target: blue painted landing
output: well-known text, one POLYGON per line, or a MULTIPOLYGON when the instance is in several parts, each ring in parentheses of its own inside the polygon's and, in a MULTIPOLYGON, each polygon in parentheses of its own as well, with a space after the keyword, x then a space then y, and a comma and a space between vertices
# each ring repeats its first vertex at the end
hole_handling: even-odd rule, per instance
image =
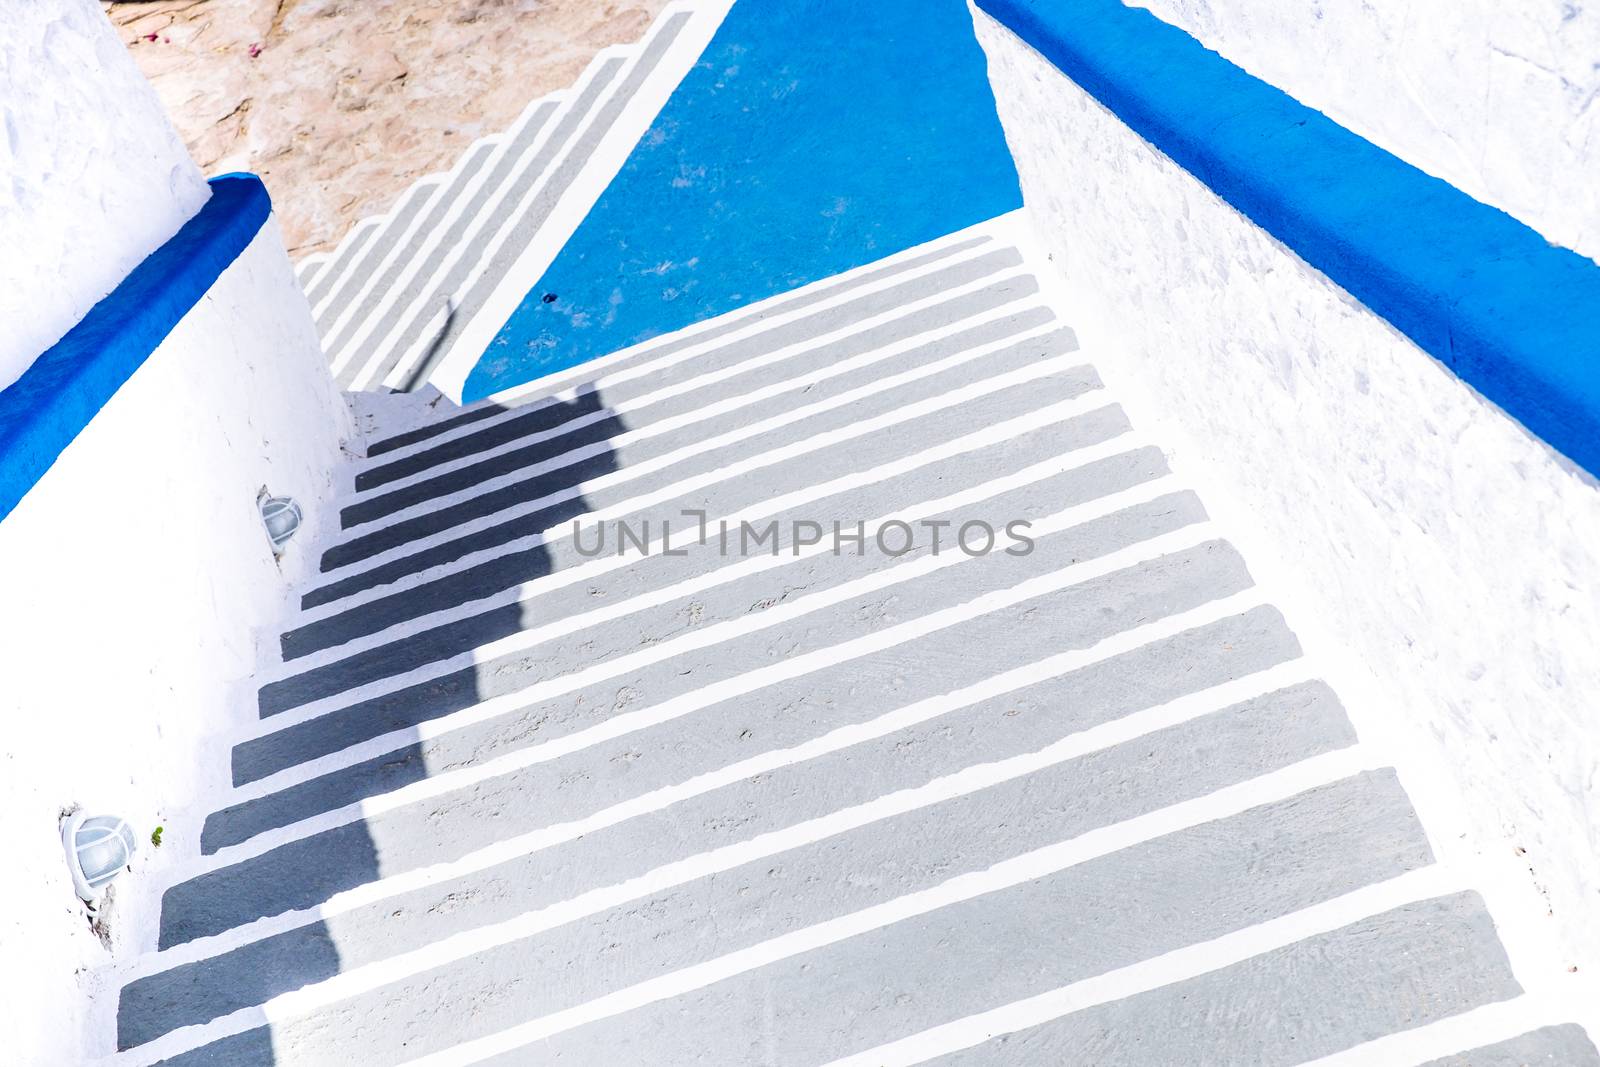
POLYGON ((846 270, 1018 208, 1022 199, 964 0, 738 0, 705 52, 565 248, 498 335, 467 380, 465 402, 846 270))

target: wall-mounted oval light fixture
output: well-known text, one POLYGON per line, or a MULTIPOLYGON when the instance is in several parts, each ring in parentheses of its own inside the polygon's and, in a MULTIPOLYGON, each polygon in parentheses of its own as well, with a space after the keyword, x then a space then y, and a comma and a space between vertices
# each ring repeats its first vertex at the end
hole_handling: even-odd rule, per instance
POLYGON ((63 823, 62 834, 69 868, 77 895, 88 903, 97 900, 109 883, 126 868, 134 853, 135 835, 124 819, 114 816, 87 816, 80 812, 72 815, 63 823))
POLYGON ((303 521, 303 516, 300 506, 291 498, 269 496, 264 488, 258 495, 258 505, 265 528, 275 554, 281 555, 287 542, 293 537, 303 521))

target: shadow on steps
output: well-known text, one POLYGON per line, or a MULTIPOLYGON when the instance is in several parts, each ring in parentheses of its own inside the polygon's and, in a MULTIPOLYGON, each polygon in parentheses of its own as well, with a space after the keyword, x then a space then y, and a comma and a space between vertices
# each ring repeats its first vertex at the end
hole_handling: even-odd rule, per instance
MULTIPOLYGON (((273 998, 338 975, 348 965, 335 929, 319 912, 328 899, 385 878, 384 850, 375 840, 364 817, 340 823, 371 790, 375 774, 384 793, 427 779, 431 772, 420 738, 419 723, 475 705, 487 697, 475 666, 388 697, 354 704, 235 747, 234 780, 238 785, 299 766, 303 760, 386 735, 411 732, 413 740, 376 756, 359 792, 344 796, 351 774, 315 777, 287 791, 323 828, 173 886, 163 896, 159 945, 163 951, 204 938, 218 937, 216 948, 201 959, 134 980, 122 989, 118 1009, 117 1049, 134 1048, 182 1027, 204 1024, 239 1011, 243 1030, 161 1062, 169 1065, 251 1067, 281 1063, 271 1029, 254 1010, 273 998), (279 930, 250 940, 239 928, 264 919, 279 930)), ((211 814, 202 835, 202 853, 211 855, 284 825, 280 805, 259 808, 247 801, 211 814)), ((496 562, 494 582, 484 588, 470 578, 452 588, 467 599, 475 588, 500 589, 551 573, 551 556, 542 544, 496 562)), ((518 605, 440 627, 464 649, 520 631, 525 625, 518 605)), ((318 697, 322 676, 315 670, 260 689, 260 714, 264 719, 318 697)), ((375 651, 364 664, 382 678, 435 659, 422 650, 437 647, 437 633, 432 644, 405 639, 375 651)), ((525 491, 537 495, 556 485, 575 485, 617 467, 614 451, 603 447, 589 462, 551 472, 525 491)), ((513 520, 515 537, 559 526, 589 509, 580 493, 563 504, 513 520)), ((509 420, 526 433, 539 424, 554 425, 602 410, 599 394, 589 391, 570 403, 542 408, 539 420, 509 420)), ((605 441, 627 427, 613 417, 585 429, 584 442, 605 441)), ((475 465, 455 472, 462 489, 489 475, 475 465)), ((479 448, 494 447, 506 434, 496 428, 476 441, 479 448)), ((572 447, 568 435, 561 435, 543 449, 572 447)), ((446 445, 444 455, 460 452, 460 445, 446 445)), ((412 856, 399 869, 415 869, 412 856)))

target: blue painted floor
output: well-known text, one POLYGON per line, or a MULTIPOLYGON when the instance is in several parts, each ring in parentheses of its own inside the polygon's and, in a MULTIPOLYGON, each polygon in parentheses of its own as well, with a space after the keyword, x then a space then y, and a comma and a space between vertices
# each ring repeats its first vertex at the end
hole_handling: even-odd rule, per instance
POLYGON ((500 332, 467 381, 466 402, 854 267, 1020 207, 1020 192, 964 0, 739 0, 711 43, 572 239, 500 332))

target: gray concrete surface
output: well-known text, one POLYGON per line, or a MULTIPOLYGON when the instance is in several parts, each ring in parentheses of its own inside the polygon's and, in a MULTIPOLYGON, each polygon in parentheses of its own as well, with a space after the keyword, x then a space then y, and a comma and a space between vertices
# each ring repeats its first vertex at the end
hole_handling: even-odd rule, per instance
MULTIPOLYGON (((395 1064, 511 1033, 472 1062, 499 1064, 825 1064, 1312 909, 1432 868, 1435 852, 1395 771, 1369 759, 1336 692, 1303 660, 1299 641, 1190 489, 1126 415, 1026 280, 1007 281, 1016 253, 973 245, 970 261, 925 260, 932 274, 865 295, 839 284, 790 322, 717 343, 672 369, 634 355, 629 398, 721 368, 731 376, 621 420, 580 380, 576 402, 445 417, 460 436, 416 434, 373 457, 352 504, 353 539, 408 506, 420 514, 383 544, 428 553, 485 517, 485 485, 598 443, 597 469, 627 471, 686 443, 905 372, 905 384, 621 484, 571 496, 570 515, 660 492, 636 517, 660 520, 688 507, 729 514, 798 492, 814 498, 775 510, 778 520, 1044 520, 1088 505, 1024 555, 934 553, 925 531, 906 554, 794 554, 788 532, 757 568, 704 544, 595 567, 566 540, 520 541, 538 522, 448 551, 492 550, 475 566, 341 611, 333 592, 284 637, 287 651, 318 658, 260 690, 266 732, 235 747, 235 781, 274 785, 230 798, 207 817, 202 843, 215 867, 178 880, 162 897, 162 956, 121 991, 118 1044, 174 1043, 169 1065, 395 1064), (741 364, 837 328, 848 332, 792 369, 812 369, 936 331, 906 353, 615 448, 610 437, 783 379, 741 364), (1073 397, 1082 405, 947 456, 931 449, 1073 397), (305 1008, 217 1033, 194 1029, 302 989, 305 1008), (1127 829, 1241 790, 1258 799, 1157 832, 1127 829), (857 486, 816 488, 892 459, 905 467, 857 486), (341 648, 429 611, 438 617, 395 639, 341 648), (1076 860, 1066 844, 1116 831, 1127 839, 1076 860), (799 455, 733 472, 728 464, 792 444, 799 455), (552 624, 538 641, 487 655, 486 644, 552 624), (868 318, 932 296, 927 310, 864 327, 868 318), (996 353, 923 374, 931 362, 994 345, 996 353), (337 996, 323 982, 359 970, 368 980, 337 996), (1038 378, 991 389, 995 375, 1034 369, 1038 378), (938 398, 944 406, 904 419, 907 405, 938 398), (972 295, 940 302, 940 292, 974 282, 972 295), (460 718, 490 699, 495 715, 460 718), (930 503, 970 490, 960 507, 930 503), (807 448, 832 429, 847 439, 807 448)), ((982 1033, 923 1057, 939 1064, 1297 1064, 1521 993, 1483 902, 1470 890, 1373 905, 1362 918, 1001 1034, 982 1033)), ((1429 1066, 1600 1063, 1581 1028, 1552 1027, 1429 1066)), ((529 476, 524 498, 576 484, 582 460, 529 476)))

